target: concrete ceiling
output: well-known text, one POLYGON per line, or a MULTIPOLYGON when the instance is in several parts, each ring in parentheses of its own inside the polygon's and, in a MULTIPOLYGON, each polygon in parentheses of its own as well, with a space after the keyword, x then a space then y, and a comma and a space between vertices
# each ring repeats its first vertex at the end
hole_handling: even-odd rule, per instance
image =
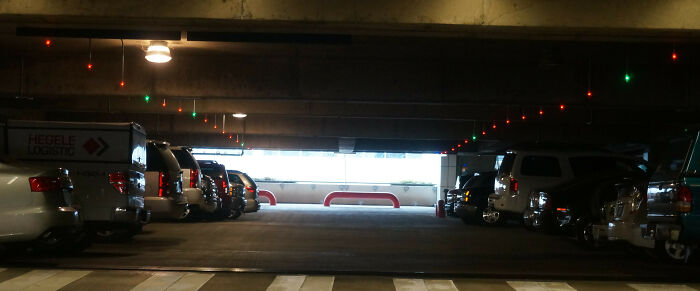
MULTIPOLYGON (((575 26, 561 19, 579 7, 564 14, 561 6, 546 18, 542 6, 516 11, 501 22, 492 11, 498 6, 496 1, 464 1, 460 5, 485 4, 480 23, 452 23, 445 17, 412 18, 410 12, 392 16, 390 6, 375 6, 383 15, 361 21, 359 7, 353 22, 343 21, 343 17, 323 22, 284 10, 287 14, 267 12, 227 21, 226 15, 202 14, 201 6, 169 10, 148 20, 146 11, 131 11, 115 3, 113 12, 97 4, 89 9, 70 10, 71 5, 81 5, 79 1, 66 1, 57 7, 50 1, 35 1, 23 6, 9 0, 1 9, 0 39, 1 113, 9 118, 94 121, 136 121, 145 125, 152 136, 168 139, 175 143, 205 146, 236 146, 228 133, 238 133, 248 146, 259 148, 339 150, 338 140, 354 140, 355 151, 441 151, 487 128, 487 135, 463 148, 476 151, 514 142, 544 141, 582 143, 647 143, 661 137, 657 134, 698 122, 700 83, 697 32, 700 24, 684 15, 698 9, 693 1, 657 2, 630 10, 677 14, 675 20, 662 21, 655 16, 641 22, 615 18, 602 24, 590 20, 575 26), (125 87, 121 89, 121 40, 94 37, 88 51, 88 37, 55 37, 76 30, 95 36, 104 36, 106 31, 162 31, 180 33, 181 39, 169 41, 174 59, 166 64, 150 64, 143 59, 148 39, 125 39, 125 87), (223 41, 188 41, 189 31, 218 31, 223 41), (46 35, 24 36, 18 28, 51 28, 46 35), (222 115, 227 114, 227 134, 214 130, 211 123, 216 116, 220 127, 222 115), (249 114, 244 123, 229 116, 236 111, 249 114), (85 68, 90 51, 95 69, 89 73, 85 68), (629 85, 621 79, 626 71, 633 76, 629 85), (54 42, 49 49, 42 44, 47 36, 54 42), (188 115, 196 102, 197 120, 188 115), (674 63, 669 57, 674 49, 680 58, 674 63), (585 98, 590 83, 594 98, 585 98), (507 129, 504 123, 507 117, 514 121, 507 129), (526 122, 517 121, 524 112, 528 117, 526 122), (150 104, 143 101, 144 94, 152 97, 150 104), (276 41, 261 44, 260 39, 276 41), (165 98, 167 107, 159 106, 165 98)), ((459 1, 443 1, 442 14, 459 1)), ((308 1, 308 10, 323 3, 308 1)), ((224 1, 218 7, 233 5, 224 1)), ((516 7, 524 1, 511 1, 516 7)))

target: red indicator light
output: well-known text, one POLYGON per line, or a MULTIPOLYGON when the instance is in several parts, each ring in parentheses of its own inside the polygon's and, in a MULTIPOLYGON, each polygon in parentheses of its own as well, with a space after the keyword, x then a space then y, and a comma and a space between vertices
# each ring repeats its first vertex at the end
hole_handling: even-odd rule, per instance
POLYGON ((87 64, 87 68, 90 72, 91 71, 93 67, 94 66, 90 63, 87 64))
POLYGON ((560 104, 560 108, 559 106, 560 110, 563 110, 561 111, 565 110, 565 105, 564 104, 560 104))
POLYGON ((222 130, 221 133, 224 134, 225 134, 225 130, 222 130))
POLYGON ((484 130, 482 130, 482 135, 486 135, 486 131, 484 130))
POLYGON ((506 124, 510 124, 511 122, 508 118, 506 121, 506 124))
POLYGON ((208 119, 206 117, 204 120, 204 123, 208 123, 208 119))
POLYGON ((455 148, 451 148, 451 151, 455 151, 455 148))
POLYGON ((464 141, 465 144, 469 143, 469 141, 470 140, 466 139, 464 141))
POLYGON ((523 114, 521 117, 522 120, 526 120, 526 115, 523 114))
POLYGON ((50 47, 52 45, 52 41, 50 39, 46 39, 44 43, 46 47, 50 47))
POLYGON ((123 80, 119 83, 120 87, 124 87, 125 86, 125 82, 123 80))
POLYGON ((166 107, 167 103, 166 105, 166 101, 164 98, 161 105, 163 106, 161 107, 166 107))
POLYGON ((539 115, 542 116, 543 115, 543 111, 541 108, 539 111, 539 115))
POLYGON ((493 129, 496 129, 497 127, 496 123, 493 123, 492 126, 493 129))
POLYGON ((232 139, 232 135, 228 135, 230 136, 227 138, 232 139))
POLYGON ((677 55, 675 52, 673 52, 671 58, 672 56, 672 60, 675 61, 676 61, 678 56, 677 55))
POLYGON ((182 112, 183 110, 181 106, 180 107, 179 106, 177 110, 179 111, 177 112, 182 112))

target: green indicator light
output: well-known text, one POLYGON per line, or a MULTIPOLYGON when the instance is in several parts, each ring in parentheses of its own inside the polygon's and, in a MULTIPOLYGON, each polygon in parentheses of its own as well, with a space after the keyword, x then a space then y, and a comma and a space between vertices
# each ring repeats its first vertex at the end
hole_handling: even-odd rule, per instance
POLYGON ((473 135, 472 138, 472 140, 476 140, 477 139, 476 135, 473 135))
POLYGON ((241 142, 241 146, 243 147, 244 146, 244 142, 241 142))
POLYGON ((625 74, 624 78, 625 80, 625 82, 629 83, 631 78, 629 74, 625 74))
POLYGON ((195 118, 196 118, 197 113, 196 112, 192 112, 192 117, 195 118))
POLYGON ((145 102, 148 103, 150 102, 150 96, 149 95, 145 95, 144 98, 145 102))

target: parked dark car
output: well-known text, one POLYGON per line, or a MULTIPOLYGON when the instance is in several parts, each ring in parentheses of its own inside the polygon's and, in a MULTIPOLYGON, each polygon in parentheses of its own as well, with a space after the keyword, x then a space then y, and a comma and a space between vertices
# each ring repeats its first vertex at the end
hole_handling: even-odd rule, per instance
POLYGON ((648 178, 645 162, 629 157, 617 156, 573 156, 568 158, 573 172, 574 178, 566 183, 546 188, 536 188, 531 191, 527 208, 523 216, 525 225, 530 228, 550 232, 567 231, 574 231, 577 236, 583 240, 590 225, 603 219, 603 214, 601 210, 607 201, 613 201, 617 198, 618 192, 616 185, 623 182, 627 183, 632 182, 643 186, 648 178))
POLYGON ((646 237, 655 240, 656 246, 662 255, 676 261, 687 261, 693 250, 697 248, 700 243, 700 208, 698 204, 700 192, 700 133, 696 132, 690 136, 671 140, 664 147, 659 165, 650 180, 646 193, 647 201, 647 224, 642 226, 642 232, 646 237))
POLYGON ((455 214, 459 217, 466 223, 476 223, 480 224, 484 223, 483 211, 488 207, 488 196, 493 193, 495 178, 498 171, 489 171, 487 172, 475 173, 474 176, 465 183, 461 191, 460 195, 457 196, 457 201, 455 205, 455 214))
POLYGON ((239 217, 245 209, 245 204, 244 193, 234 193, 229 187, 230 183, 229 178, 224 165, 212 160, 200 160, 199 163, 202 173, 211 177, 215 182, 217 189, 218 196, 222 199, 222 208, 217 212, 217 216, 222 219, 230 218, 234 219, 239 217))
POLYGON ((249 176, 245 173, 237 170, 227 170, 228 176, 231 183, 231 188, 236 187, 244 189, 246 203, 245 212, 257 212, 260 208, 258 187, 254 180, 249 176))

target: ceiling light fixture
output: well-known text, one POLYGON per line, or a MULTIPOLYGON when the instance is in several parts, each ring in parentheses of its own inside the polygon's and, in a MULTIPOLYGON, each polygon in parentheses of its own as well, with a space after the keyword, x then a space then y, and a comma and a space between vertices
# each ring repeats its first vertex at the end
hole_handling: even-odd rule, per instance
POLYGON ((151 41, 150 45, 147 50, 145 58, 150 62, 159 63, 164 63, 170 61, 172 58, 168 47, 166 41, 151 41))
POLYGON ((236 113, 232 114, 233 117, 238 118, 243 118, 247 117, 247 114, 243 113, 236 113))

